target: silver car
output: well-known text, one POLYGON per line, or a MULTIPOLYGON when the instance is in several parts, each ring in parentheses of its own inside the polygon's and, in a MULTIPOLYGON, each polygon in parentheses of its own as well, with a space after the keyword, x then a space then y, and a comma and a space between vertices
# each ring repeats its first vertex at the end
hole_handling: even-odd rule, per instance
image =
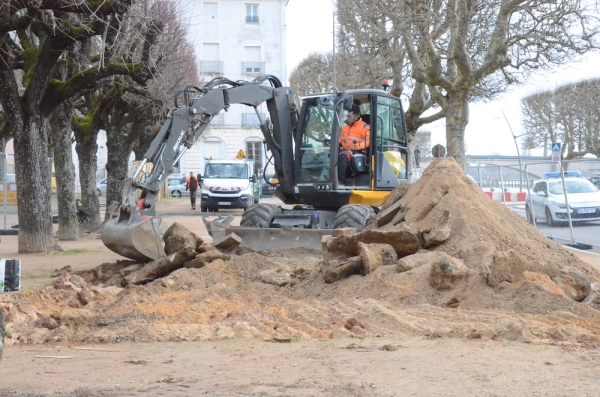
POLYGON ((106 195, 107 189, 107 178, 105 178, 100 181, 96 183, 96 185, 98 193, 99 196, 106 195))
POLYGON ((181 177, 172 177, 167 179, 168 189, 168 195, 172 197, 176 197, 189 196, 189 191, 186 191, 186 186, 187 182, 183 182, 181 177))
MULTIPOLYGON (((526 213, 528 221, 533 223, 533 219, 545 221, 548 226, 555 226, 568 223, 567 207, 561 178, 559 173, 547 173, 543 179, 535 183, 532 190, 531 197, 526 203, 526 213)), ((572 223, 600 221, 600 192, 597 187, 585 178, 581 177, 579 172, 568 172, 566 177, 564 178, 572 223)))

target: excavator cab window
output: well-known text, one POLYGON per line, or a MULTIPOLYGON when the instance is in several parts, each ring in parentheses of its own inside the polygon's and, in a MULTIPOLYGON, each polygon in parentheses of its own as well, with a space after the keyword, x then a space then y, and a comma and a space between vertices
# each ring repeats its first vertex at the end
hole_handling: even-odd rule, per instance
POLYGON ((398 99, 379 96, 377 99, 377 126, 376 143, 377 171, 376 186, 379 187, 389 188, 397 185, 399 180, 406 179, 407 159, 407 139, 403 113, 400 103, 398 99))
POLYGON ((319 97, 305 100, 307 105, 304 122, 304 133, 302 137, 300 148, 300 154, 301 158, 299 180, 300 183, 310 183, 325 182, 329 181, 331 132, 335 114, 335 105, 334 101, 326 97, 319 97))

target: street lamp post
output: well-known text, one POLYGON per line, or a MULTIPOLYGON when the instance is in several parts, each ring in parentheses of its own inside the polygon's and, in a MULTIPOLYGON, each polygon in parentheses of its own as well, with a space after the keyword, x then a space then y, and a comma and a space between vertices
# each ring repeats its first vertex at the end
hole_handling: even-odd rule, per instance
POLYGON ((333 16, 333 66, 333 87, 335 90, 336 86, 336 28, 335 26, 336 14, 334 11, 333 16))
POLYGON ((503 117, 506 122, 508 126, 514 141, 517 152, 519 165, 519 187, 521 193, 523 191, 522 186, 522 165, 520 153, 517 141, 517 137, 514 133, 510 124, 502 109, 500 109, 503 117))

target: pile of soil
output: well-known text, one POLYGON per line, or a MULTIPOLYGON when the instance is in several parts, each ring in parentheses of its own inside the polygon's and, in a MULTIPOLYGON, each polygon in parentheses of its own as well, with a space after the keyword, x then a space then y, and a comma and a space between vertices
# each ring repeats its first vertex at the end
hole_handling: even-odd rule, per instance
MULTIPOLYGON (((116 283, 100 282, 96 272, 74 272, 65 267, 52 285, 0 298, 0 308, 5 314, 9 331, 6 343, 160 341, 248 338, 274 339, 366 337, 487 338, 542 343, 592 343, 600 340, 600 307, 595 292, 600 276, 596 270, 538 232, 522 218, 485 195, 462 171, 453 159, 437 159, 416 183, 399 187, 383 209, 398 203, 405 216, 399 225, 381 225, 382 232, 400 226, 419 236, 420 247, 417 252, 398 260, 412 263, 409 270, 398 265, 381 266, 365 276, 354 275, 329 284, 323 280, 323 259, 303 252, 239 252, 229 260, 217 259, 201 268, 182 268, 147 284, 122 287, 116 283), (462 277, 447 288, 435 288, 431 283, 432 261, 439 259, 442 254, 466 269, 462 277), (425 250, 422 235, 443 227, 449 228, 450 235, 425 250)), ((102 264, 105 268, 124 264, 102 264)))

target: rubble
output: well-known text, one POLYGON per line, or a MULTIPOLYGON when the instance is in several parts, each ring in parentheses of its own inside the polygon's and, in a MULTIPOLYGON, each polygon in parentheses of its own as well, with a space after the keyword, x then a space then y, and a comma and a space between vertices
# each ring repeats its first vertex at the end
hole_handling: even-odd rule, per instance
POLYGON ((188 340, 251 338, 274 340, 273 334, 294 340, 306 338, 393 337, 507 339, 526 342, 584 344, 600 342, 600 301, 597 297, 600 273, 537 231, 527 221, 482 193, 463 173, 453 159, 434 160, 416 183, 398 186, 368 227, 357 234, 322 238, 323 254, 295 249, 280 251, 254 251, 236 246, 234 237, 224 246, 220 244, 225 235, 216 239, 216 244, 205 242, 179 225, 168 231, 170 256, 144 265, 128 261, 102 264, 87 272, 74 272, 68 268, 62 269, 53 283, 41 289, 0 296, 0 310, 12 332, 5 343, 98 342, 188 340))
POLYGON ((186 248, 190 248, 195 249, 205 243, 202 239, 177 222, 174 222, 167 230, 164 234, 163 239, 165 243, 164 250, 167 255, 172 255, 186 248))

